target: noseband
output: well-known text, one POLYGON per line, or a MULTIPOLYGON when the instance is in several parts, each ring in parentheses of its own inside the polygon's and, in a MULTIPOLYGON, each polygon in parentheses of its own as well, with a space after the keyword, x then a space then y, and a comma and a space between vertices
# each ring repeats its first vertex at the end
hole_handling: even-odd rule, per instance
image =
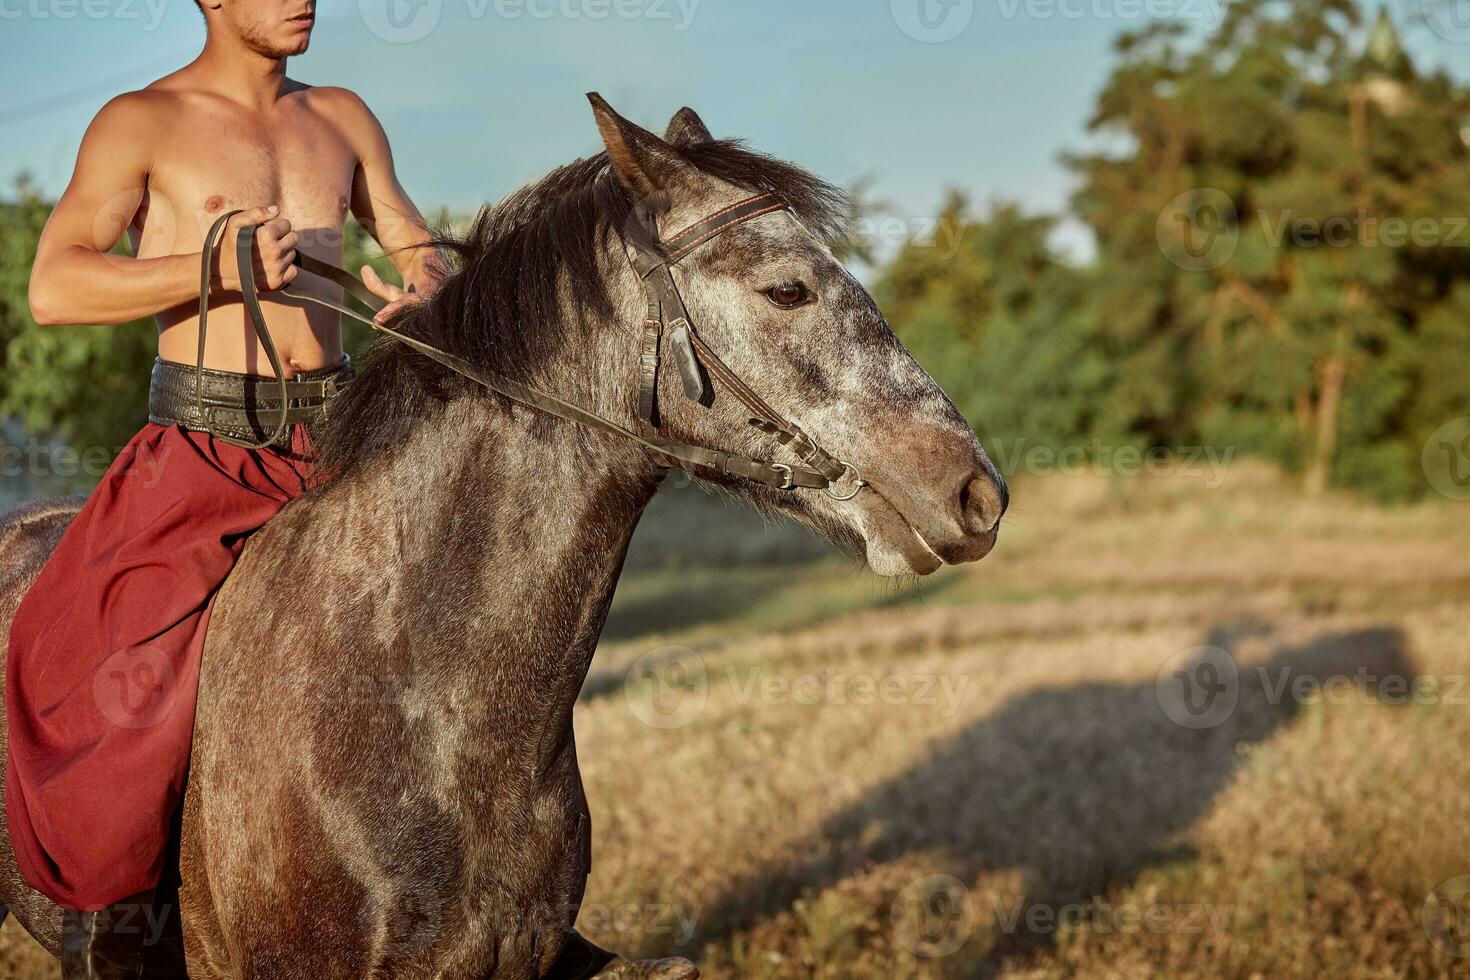
MULTIPOLYGON (((778 490, 821 489, 836 500, 851 500, 867 485, 854 466, 827 453, 799 427, 771 407, 713 352, 698 334, 671 273, 675 265, 731 228, 786 207, 775 195, 761 194, 731 205, 661 242, 654 232, 652 246, 626 239, 630 261, 644 286, 649 305, 641 343, 638 409, 642 432, 637 432, 560 398, 480 368, 459 357, 382 324, 343 305, 284 286, 279 293, 325 306, 372 327, 465 377, 520 404, 586 427, 618 435, 645 446, 672 468, 703 468, 751 480, 778 490), (749 424, 788 446, 801 462, 770 462, 663 438, 659 433, 658 378, 665 334, 687 398, 708 408, 713 399, 712 378, 749 409, 749 424), (850 472, 853 478, 851 491, 841 492, 836 486, 850 472)), ((348 272, 297 251, 296 263, 305 271, 334 282, 375 313, 387 305, 348 272)), ((267 352, 278 378, 283 374, 250 275, 243 275, 242 294, 248 315, 267 352)), ((206 288, 221 228, 231 215, 223 215, 206 236, 202 262, 206 288)), ((256 226, 240 227, 235 241, 240 269, 251 270, 251 249, 256 226)), ((207 294, 201 296, 199 373, 203 371, 203 340, 207 319, 207 294)), ((285 399, 277 435, 285 426, 285 399)))

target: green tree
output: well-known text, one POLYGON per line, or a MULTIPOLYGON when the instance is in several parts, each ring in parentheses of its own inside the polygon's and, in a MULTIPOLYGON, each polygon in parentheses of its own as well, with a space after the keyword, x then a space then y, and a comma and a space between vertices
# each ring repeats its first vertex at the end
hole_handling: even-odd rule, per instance
POLYGON ((148 378, 156 348, 156 329, 149 319, 111 327, 39 327, 30 316, 26 290, 39 236, 51 208, 25 176, 17 179, 12 201, 0 205, 0 339, 4 345, 4 371, 0 375, 0 414, 19 419, 35 437, 62 441, 78 450, 99 446, 114 454, 146 422, 148 378))
POLYGON ((1099 241, 1097 302, 1120 345, 1121 417, 1151 443, 1172 446, 1197 439, 1262 452, 1303 471, 1308 491, 1321 491, 1332 479, 1390 497, 1408 496, 1424 483, 1417 471, 1422 404, 1453 402, 1434 366, 1451 348, 1465 346, 1468 328, 1424 327, 1470 272, 1462 221, 1470 211, 1470 164, 1464 138, 1470 95, 1445 75, 1421 76, 1406 56, 1385 13, 1366 37, 1348 0, 1236 0, 1215 35, 1187 51, 1175 26, 1157 26, 1119 39, 1120 63, 1101 95, 1091 128, 1124 150, 1077 156, 1070 161, 1084 183, 1073 204, 1099 241))
POLYGON ((984 438, 998 464, 1009 471, 1018 468, 1025 453, 1034 448, 1059 449, 1104 434, 1116 435, 1107 396, 1117 379, 1108 341, 1091 312, 1091 276, 1062 262, 1047 242, 1055 219, 1025 215, 1012 204, 997 205, 983 218, 973 216, 963 195, 951 194, 940 211, 940 231, 932 241, 910 242, 891 259, 874 285, 874 294, 905 342, 984 438))

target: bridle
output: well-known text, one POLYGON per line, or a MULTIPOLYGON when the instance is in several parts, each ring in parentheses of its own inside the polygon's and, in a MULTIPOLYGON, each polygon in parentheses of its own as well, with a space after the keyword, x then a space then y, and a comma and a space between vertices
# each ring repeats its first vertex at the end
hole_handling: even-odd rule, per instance
MULTIPOLYGON (((626 237, 630 262, 643 284, 649 304, 641 341, 638 410, 642 431, 636 431, 558 397, 478 367, 457 356, 394 329, 341 304, 286 287, 278 291, 293 298, 325 306, 361 322, 479 384, 524 406, 641 444, 675 468, 705 468, 757 482, 777 490, 820 489, 836 500, 852 500, 867 484, 854 466, 829 454, 799 427, 771 407, 716 355, 698 335, 672 275, 672 268, 719 235, 756 217, 786 209, 774 194, 760 194, 732 204, 662 241, 650 230, 651 245, 626 237), (801 462, 771 462, 661 437, 657 397, 662 341, 665 334, 687 398, 708 407, 712 402, 711 378, 730 391, 750 412, 749 423, 791 449, 801 462), (839 491, 836 486, 850 472, 853 479, 851 491, 839 491)), ((281 362, 266 326, 252 274, 240 277, 246 311, 281 385, 282 409, 274 434, 259 446, 270 445, 286 431, 287 392, 281 362)), ((351 273, 297 251, 296 263, 305 271, 334 282, 375 313, 387 305, 351 273)), ((220 216, 206 237, 202 261, 198 377, 202 377, 210 274, 218 237, 233 212, 220 216)), ((244 226, 236 234, 237 261, 241 270, 252 269, 251 248, 257 226, 244 226)))
MULTIPOLYGON (((662 337, 666 334, 687 399, 708 406, 713 400, 708 378, 714 377, 750 411, 749 423, 791 449, 801 461, 800 465, 743 460, 756 468, 739 474, 782 490, 802 487, 823 489, 835 499, 846 500, 856 496, 866 484, 854 466, 827 453, 796 424, 778 413, 717 356, 698 334, 672 275, 672 268, 707 243, 732 228, 760 216, 785 209, 784 203, 773 194, 761 194, 735 203, 682 230, 665 241, 649 246, 631 237, 626 240, 631 263, 643 283, 648 303, 641 346, 638 408, 640 421, 649 432, 656 432, 660 423, 657 400, 662 337), (852 491, 839 494, 834 487, 850 470, 855 480, 852 491)), ((721 471, 728 472, 729 454, 721 454, 727 462, 721 471)))

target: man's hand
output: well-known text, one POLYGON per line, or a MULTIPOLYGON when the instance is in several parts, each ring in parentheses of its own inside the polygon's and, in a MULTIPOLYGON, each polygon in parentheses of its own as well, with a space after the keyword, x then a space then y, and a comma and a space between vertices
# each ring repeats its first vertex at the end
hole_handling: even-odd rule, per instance
POLYGON ((363 283, 371 292, 388 303, 374 318, 379 323, 386 323, 405 308, 422 302, 425 296, 415 290, 412 285, 406 290, 385 282, 370 265, 365 265, 361 268, 360 275, 363 283))
POLYGON ((259 225, 255 235, 251 270, 243 270, 252 274, 257 289, 263 291, 277 290, 293 281, 300 270, 294 263, 299 238, 288 220, 279 216, 279 206, 271 205, 246 210, 230 219, 225 228, 216 252, 218 289, 237 292, 241 289, 242 271, 238 267, 235 242, 240 227, 259 225))

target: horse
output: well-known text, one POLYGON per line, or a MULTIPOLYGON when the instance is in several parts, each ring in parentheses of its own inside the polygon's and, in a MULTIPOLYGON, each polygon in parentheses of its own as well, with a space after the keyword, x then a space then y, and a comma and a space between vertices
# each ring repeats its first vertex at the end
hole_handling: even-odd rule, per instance
MULTIPOLYGON (((312 434, 319 480, 253 536, 214 601, 203 657, 190 767, 168 867, 145 927, 158 926, 144 975, 207 978, 520 978, 689 980, 698 968, 682 958, 635 962, 595 947, 573 929, 590 865, 590 816, 577 765, 572 718, 636 524, 670 467, 650 446, 549 415, 473 382, 390 337, 378 337, 312 434)), ((680 110, 661 139, 591 95, 602 149, 483 209, 467 233, 441 242, 452 258, 439 290, 395 318, 393 326, 496 376, 517 379, 636 431, 646 294, 626 245, 639 229, 685 229, 757 193, 783 203, 702 244, 678 265, 678 287, 702 339, 728 369, 863 474, 856 489, 837 494, 752 480, 719 468, 689 467, 697 480, 806 525, 881 575, 920 575, 991 552, 1008 499, 1005 485, 965 419, 898 340, 868 294, 831 250, 850 208, 842 192, 799 167, 714 136, 692 109, 680 110)), ((668 371, 659 382, 658 432, 675 441, 766 457, 780 447, 718 383, 700 397, 682 397, 668 371)), ((0 520, 0 617, 5 624, 79 505, 73 500, 25 504, 0 520)), ((22 881, 8 838, 0 852, 0 901, 45 948, 58 952, 61 910, 22 881)))

